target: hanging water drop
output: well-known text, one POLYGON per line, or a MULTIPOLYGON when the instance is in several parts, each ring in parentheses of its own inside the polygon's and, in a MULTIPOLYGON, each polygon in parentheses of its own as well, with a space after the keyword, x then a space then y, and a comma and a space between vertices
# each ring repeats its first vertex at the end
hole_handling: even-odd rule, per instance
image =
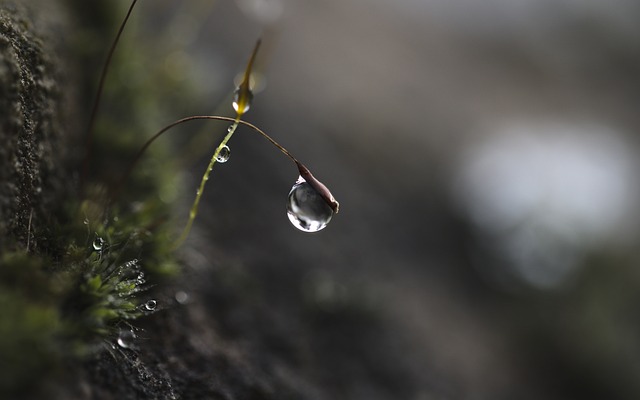
POLYGON ((131 330, 121 330, 118 337, 117 342, 118 345, 123 348, 133 348, 136 337, 135 333, 131 330))
POLYGON ((149 311, 153 311, 156 309, 157 305, 157 301, 155 300, 148 300, 144 305, 144 310, 149 311))
POLYGON ((253 99, 253 94, 251 90, 247 88, 244 88, 242 84, 235 90, 232 104, 235 111, 239 114, 244 114, 250 109, 251 103, 253 99))
POLYGON ((333 209, 327 202, 307 181, 300 177, 293 186, 288 196, 287 209, 288 218, 295 227, 306 232, 317 232, 324 228, 330 221, 334 213, 333 209))
POLYGON ((220 163, 224 163, 228 161, 230 157, 230 148, 226 145, 224 145, 220 150, 216 158, 216 161, 220 163))
POLYGON ((96 237, 96 238, 93 242, 92 246, 94 250, 99 252, 103 250, 104 245, 105 241, 100 237, 96 237))

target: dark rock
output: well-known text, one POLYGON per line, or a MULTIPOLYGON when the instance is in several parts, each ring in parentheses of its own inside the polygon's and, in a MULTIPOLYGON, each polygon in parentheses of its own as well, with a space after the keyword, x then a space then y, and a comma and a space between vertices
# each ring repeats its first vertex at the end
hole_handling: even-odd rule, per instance
POLYGON ((17 247, 35 249, 45 245, 51 239, 47 227, 53 212, 60 204, 60 198, 70 187, 64 167, 65 152, 63 125, 61 121, 63 102, 55 52, 50 43, 41 39, 41 30, 51 29, 53 22, 40 20, 36 23, 33 16, 23 6, 12 3, 0 3, 0 111, 0 232, 0 242, 5 249, 17 247))

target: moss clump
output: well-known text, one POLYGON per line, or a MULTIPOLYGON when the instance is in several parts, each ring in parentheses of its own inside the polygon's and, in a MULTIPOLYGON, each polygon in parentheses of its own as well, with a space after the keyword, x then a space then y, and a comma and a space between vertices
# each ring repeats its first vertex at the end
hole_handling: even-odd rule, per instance
MULTIPOLYGON (((178 266, 170 251, 170 236, 165 222, 170 211, 158 194, 171 192, 169 165, 150 161, 131 177, 121 201, 108 207, 105 194, 122 166, 137 149, 140 140, 114 140, 113 128, 119 132, 117 136, 131 134, 135 126, 132 109, 124 107, 116 119, 110 118, 107 111, 97 126, 95 145, 101 150, 92 152, 92 167, 83 196, 78 189, 79 144, 71 141, 73 127, 83 122, 70 123, 64 117, 74 100, 64 99, 62 86, 68 84, 57 71, 61 61, 53 58, 54 51, 47 32, 45 42, 35 28, 39 14, 31 14, 25 6, 0 1, 0 110, 0 140, 3 144, 0 149, 0 311, 0 398, 21 398, 45 387, 46 379, 66 370, 57 366, 78 365, 78 361, 115 343, 120 327, 150 312, 141 307, 150 295, 149 288, 178 272, 178 266)), ((96 73, 84 71, 79 76, 69 77, 80 87, 69 92, 82 96, 86 82, 95 80, 96 73)), ((105 23, 85 30, 95 29, 90 37, 102 38, 106 29, 112 34, 113 26, 105 23)), ((78 59, 91 56, 78 49, 78 59)), ((86 8, 69 1, 71 7, 86 8)), ((66 61, 74 71, 72 59, 66 61)), ((63 9, 62 4, 50 7, 63 9)), ((160 146, 153 151, 164 152, 160 146)), ((112 90, 118 90, 116 81, 112 90)))
POLYGON ((2 312, 0 320, 0 354, 0 392, 3 398, 11 398, 31 386, 34 379, 39 379, 43 374, 51 372, 58 363, 62 353, 59 341, 63 330, 59 309, 57 308, 56 293, 52 290, 54 286, 50 278, 43 270, 43 261, 36 257, 18 253, 4 254, 0 260, 0 308, 2 312))
MULTIPOLYGON (((127 321, 132 321, 153 311, 153 306, 145 310, 143 294, 168 271, 175 271, 174 264, 154 264, 143 260, 162 259, 156 252, 155 236, 150 230, 129 227, 130 219, 122 218, 109 226, 99 225, 95 231, 90 230, 90 224, 84 225, 87 239, 79 243, 72 240, 61 260, 56 261, 49 257, 20 251, 3 254, 0 261, 0 315, 0 370, 4 371, 0 383, 0 395, 10 397, 33 387, 30 383, 55 374, 57 365, 104 349, 103 343, 115 343, 120 326, 127 321)), ((146 213, 138 212, 138 220, 146 213)))

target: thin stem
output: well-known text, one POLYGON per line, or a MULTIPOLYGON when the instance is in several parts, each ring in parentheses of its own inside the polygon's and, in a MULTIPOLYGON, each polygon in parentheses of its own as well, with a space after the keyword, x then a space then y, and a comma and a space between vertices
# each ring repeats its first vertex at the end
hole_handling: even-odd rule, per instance
MULTIPOLYGON (((258 127, 246 121, 235 118, 220 116, 207 116, 190 116, 174 121, 160 130, 145 142, 145 143, 136 154, 134 158, 112 191, 110 202, 114 202, 118 197, 126 181, 146 150, 152 143, 166 132, 172 128, 183 123, 196 120, 215 120, 232 122, 236 125, 243 125, 248 127, 259 133, 297 165, 301 164, 291 153, 258 127)), ((216 152, 213 157, 217 156, 216 152)), ((235 126, 232 131, 235 131, 235 126)))
POLYGON ((199 204, 207 181, 214 165, 221 150, 230 140, 239 125, 244 125, 249 127, 260 134, 264 137, 297 165, 299 169, 302 164, 286 149, 258 127, 248 122, 241 120, 239 116, 235 118, 219 116, 190 116, 173 122, 163 128, 146 141, 137 153, 110 196, 110 202, 114 202, 118 197, 123 187, 126 180, 130 175, 133 169, 149 146, 163 134, 172 128, 183 123, 196 120, 216 120, 233 122, 226 135, 216 149, 201 180, 200 184, 196 193, 196 197, 189 213, 189 218, 186 225, 177 241, 174 243, 173 248, 176 249, 184 243, 189 234, 198 211, 199 204))
POLYGON ((196 120, 215 120, 232 122, 232 125, 228 128, 228 132, 216 149, 201 180, 194 202, 190 210, 188 222, 179 238, 174 244, 173 249, 176 249, 184 243, 189 234, 198 211, 199 204, 211 171, 221 150, 230 140, 239 125, 245 125, 261 135, 285 155, 294 162, 301 176, 307 180, 321 195, 332 208, 334 212, 338 212, 339 204, 333 197, 328 189, 312 175, 308 168, 294 157, 291 153, 262 130, 256 126, 248 122, 241 120, 239 116, 235 118, 220 116, 203 115, 205 116, 192 116, 183 118, 173 122, 163 128, 151 137, 141 148, 116 186, 111 197, 111 202, 116 200, 126 180, 141 157, 150 145, 163 134, 172 128, 183 123, 196 120))
POLYGON ((205 185, 209 178, 209 175, 214 165, 221 150, 224 148, 235 132, 239 124, 240 116, 238 116, 228 130, 228 132, 216 149, 201 180, 199 187, 196 193, 196 196, 189 213, 189 218, 178 240, 173 244, 173 249, 176 249, 182 245, 187 238, 189 234, 197 214, 199 203, 203 194, 205 185))
POLYGON ((88 126, 85 147, 85 157, 83 161, 81 180, 81 185, 83 185, 88 173, 88 167, 91 156, 91 150, 93 142, 93 129, 94 131, 96 117, 106 79, 107 72, 117 45, 122 34, 125 26, 132 12, 134 7, 138 0, 133 0, 112 44, 103 67, 95 99, 94 100, 88 126))
POLYGON ((279 150, 294 162, 294 163, 299 164, 299 161, 285 148, 277 142, 262 130, 256 126, 246 121, 242 120, 238 120, 233 118, 220 116, 193 116, 188 118, 199 119, 209 119, 227 121, 236 122, 236 121, 240 124, 248 127, 260 134, 279 150))

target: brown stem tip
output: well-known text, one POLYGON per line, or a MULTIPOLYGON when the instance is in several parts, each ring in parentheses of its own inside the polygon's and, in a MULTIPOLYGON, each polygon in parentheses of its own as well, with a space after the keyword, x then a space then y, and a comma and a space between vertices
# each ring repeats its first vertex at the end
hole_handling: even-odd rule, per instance
POLYGON ((296 164, 298 168, 300 175, 303 178, 316 190, 332 209, 336 214, 339 212, 339 203, 333 196, 328 188, 322 183, 313 176, 307 167, 303 164, 296 160, 296 164))

